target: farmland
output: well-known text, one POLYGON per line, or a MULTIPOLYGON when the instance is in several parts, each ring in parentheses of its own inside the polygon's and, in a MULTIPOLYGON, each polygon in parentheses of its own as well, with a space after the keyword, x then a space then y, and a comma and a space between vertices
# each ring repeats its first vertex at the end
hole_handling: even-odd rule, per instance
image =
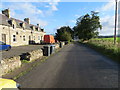
POLYGON ((119 45, 118 40, 119 42, 120 38, 117 38, 116 43, 116 45, 114 45, 114 38, 92 38, 94 39, 90 39, 86 44, 90 47, 101 53, 110 58, 118 62, 120 62, 119 57, 120 59, 120 47, 118 47, 118 43, 119 45))
MULTIPOLYGON (((94 38, 94 40, 104 40, 107 41, 105 40, 109 41, 114 42, 114 38, 94 38)), ((120 37, 117 37, 116 39, 118 43, 118 40, 120 40, 120 37)))

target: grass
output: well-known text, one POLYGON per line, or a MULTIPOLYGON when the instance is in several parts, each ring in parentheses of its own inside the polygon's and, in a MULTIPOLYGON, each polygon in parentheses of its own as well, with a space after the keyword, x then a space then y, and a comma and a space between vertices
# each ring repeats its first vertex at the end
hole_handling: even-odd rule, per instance
MULTIPOLYGON (((115 46, 113 40, 114 42, 114 38, 94 38, 90 40, 87 42, 83 44, 85 44, 91 48, 96 50, 97 51, 110 58, 115 61, 120 63, 120 59, 119 61, 120 55, 120 48, 118 46, 118 40, 115 46)), ((120 38, 117 38, 117 40, 120 39, 120 38)), ((83 43, 82 41, 81 43, 83 43)))
MULTIPOLYGON (((114 41, 114 38, 94 38, 94 40, 103 40, 114 41)), ((117 37, 116 39, 117 41, 120 40, 120 37, 117 37)))
POLYGON ((20 62, 25 63, 30 63, 30 62, 26 60, 23 60, 20 62))

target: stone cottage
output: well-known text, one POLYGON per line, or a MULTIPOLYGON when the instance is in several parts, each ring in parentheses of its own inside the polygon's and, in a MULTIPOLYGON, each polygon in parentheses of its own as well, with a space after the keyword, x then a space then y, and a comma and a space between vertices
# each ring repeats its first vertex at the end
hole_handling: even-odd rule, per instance
POLYGON ((25 18, 24 21, 23 21, 10 17, 10 10, 8 9, 6 9, 2 11, 2 14, 0 14, 0 38, 1 36, 0 41, 4 41, 3 42, 12 46, 29 45, 27 44, 34 43, 41 43, 39 42, 43 41, 43 36, 44 38, 45 33, 43 29, 41 29, 39 24, 36 25, 30 24, 30 20, 29 18, 25 18))

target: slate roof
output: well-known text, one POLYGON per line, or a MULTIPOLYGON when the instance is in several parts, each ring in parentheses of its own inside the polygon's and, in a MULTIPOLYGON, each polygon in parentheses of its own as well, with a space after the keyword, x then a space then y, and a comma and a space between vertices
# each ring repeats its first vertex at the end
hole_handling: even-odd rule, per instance
POLYGON ((9 21, 14 20, 15 20, 16 24, 16 28, 22 28, 21 24, 24 23, 25 23, 25 29, 32 30, 32 28, 30 27, 34 26, 36 31, 38 27, 39 29, 39 30, 43 32, 40 27, 36 26, 38 25, 28 24, 27 22, 23 21, 13 18, 9 18, 3 14, 0 14, 0 25, 11 26, 11 22, 9 21))

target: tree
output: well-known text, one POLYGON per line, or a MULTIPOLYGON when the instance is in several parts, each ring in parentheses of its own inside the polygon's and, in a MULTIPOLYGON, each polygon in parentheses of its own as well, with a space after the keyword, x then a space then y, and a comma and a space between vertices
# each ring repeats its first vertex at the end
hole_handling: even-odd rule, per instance
POLYGON ((60 41, 68 41, 72 40, 73 34, 73 33, 72 29, 68 26, 64 26, 59 29, 57 29, 57 34, 56 32, 55 38, 60 41))
POLYGON ((77 34, 80 40, 81 38, 84 42, 84 40, 88 40, 94 37, 98 36, 99 32, 98 33, 98 28, 102 29, 102 25, 101 25, 99 20, 100 20, 99 16, 98 15, 97 16, 98 12, 91 11, 91 15, 87 14, 78 18, 76 24, 77 25, 73 28, 75 33, 76 33, 76 36, 77 34))

